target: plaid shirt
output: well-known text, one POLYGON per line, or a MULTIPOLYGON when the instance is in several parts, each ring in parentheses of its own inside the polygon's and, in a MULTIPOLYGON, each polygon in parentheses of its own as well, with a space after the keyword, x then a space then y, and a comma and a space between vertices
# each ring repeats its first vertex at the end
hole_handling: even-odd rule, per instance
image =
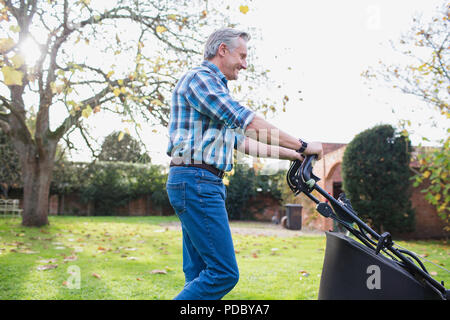
POLYGON ((243 133, 247 126, 254 118, 254 112, 242 106, 230 96, 226 78, 214 63, 204 60, 200 66, 194 68, 182 76, 178 82, 173 92, 169 126, 169 141, 167 154, 173 158, 175 162, 194 163, 204 162, 224 171, 232 170, 233 148, 237 148, 244 139, 243 133))

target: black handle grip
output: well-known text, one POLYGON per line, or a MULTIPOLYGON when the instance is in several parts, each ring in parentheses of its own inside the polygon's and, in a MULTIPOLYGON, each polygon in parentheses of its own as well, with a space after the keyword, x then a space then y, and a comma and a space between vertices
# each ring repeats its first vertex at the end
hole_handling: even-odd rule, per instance
POLYGON ((317 159, 317 155, 307 155, 305 159, 302 163, 300 170, 301 170, 301 174, 303 178, 303 181, 307 182, 308 181, 312 179, 316 180, 314 181, 318 181, 317 177, 313 175, 312 171, 313 167, 313 161, 317 159))

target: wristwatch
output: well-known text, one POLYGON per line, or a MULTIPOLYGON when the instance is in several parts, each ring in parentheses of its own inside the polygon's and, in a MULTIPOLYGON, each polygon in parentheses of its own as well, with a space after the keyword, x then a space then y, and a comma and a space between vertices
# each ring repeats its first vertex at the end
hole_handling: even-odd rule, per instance
POLYGON ((306 150, 307 146, 307 143, 304 141, 300 139, 299 140, 301 144, 300 150, 299 148, 297 151, 298 153, 302 153, 306 150))

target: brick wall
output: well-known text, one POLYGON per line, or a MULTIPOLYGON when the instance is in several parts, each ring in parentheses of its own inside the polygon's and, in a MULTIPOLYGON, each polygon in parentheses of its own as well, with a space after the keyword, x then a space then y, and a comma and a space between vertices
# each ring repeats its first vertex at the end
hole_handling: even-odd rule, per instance
POLYGON ((256 220, 263 221, 272 221, 273 216, 281 217, 282 213, 282 208, 278 201, 269 195, 264 194, 260 194, 250 199, 249 204, 250 211, 253 216, 256 220))
POLYGON ((412 206, 415 211, 415 231, 410 233, 401 234, 400 236, 406 238, 449 238, 450 233, 443 230, 445 225, 443 221, 438 215, 435 208, 425 199, 421 190, 429 186, 429 182, 424 182, 416 188, 413 188, 411 198, 412 206))

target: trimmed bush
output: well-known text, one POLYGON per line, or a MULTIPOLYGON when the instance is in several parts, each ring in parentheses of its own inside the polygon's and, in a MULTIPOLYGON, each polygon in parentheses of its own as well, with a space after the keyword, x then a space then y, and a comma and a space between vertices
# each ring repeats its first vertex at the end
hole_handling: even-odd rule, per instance
POLYGON ((355 210, 378 231, 403 232, 414 231, 414 214, 410 200, 411 191, 410 172, 409 166, 411 157, 410 153, 411 147, 409 140, 405 137, 396 133, 395 129, 389 125, 379 125, 360 133, 349 143, 344 154, 342 166, 343 188, 349 198, 355 210))

